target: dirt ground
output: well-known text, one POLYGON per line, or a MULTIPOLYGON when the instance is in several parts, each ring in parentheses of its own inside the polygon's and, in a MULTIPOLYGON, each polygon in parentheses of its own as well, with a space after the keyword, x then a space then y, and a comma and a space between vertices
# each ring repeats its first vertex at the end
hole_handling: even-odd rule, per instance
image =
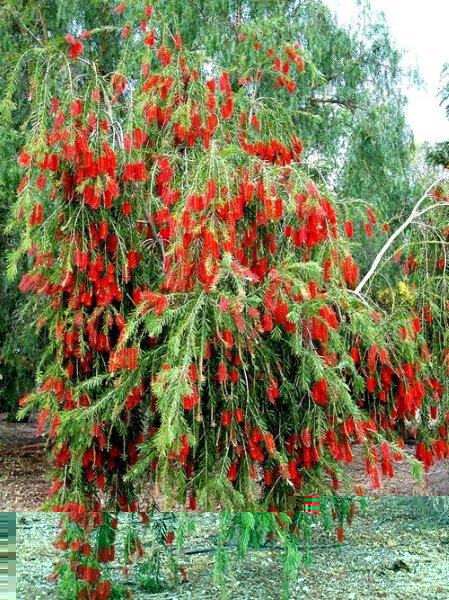
MULTIPOLYGON (((44 500, 48 489, 46 474, 49 467, 45 447, 42 438, 37 438, 35 432, 35 423, 31 421, 27 423, 10 423, 6 421, 6 414, 0 414, 0 510, 5 511, 38 511, 44 500)), ((374 494, 370 489, 370 485, 365 473, 360 449, 355 448, 355 461, 347 470, 357 483, 365 487, 366 494, 376 496, 383 495, 414 496, 432 495, 449 496, 449 461, 441 461, 434 465, 426 476, 424 485, 414 479, 410 471, 410 466, 405 462, 396 466, 396 474, 394 478, 383 481, 383 488, 374 494)), ((408 448, 409 453, 413 455, 413 448, 408 448)))
MULTIPOLYGON (((313 536, 312 562, 310 566, 302 565, 288 595, 290 600, 313 598, 317 600, 447 600, 449 596, 449 512, 445 517, 431 506, 426 498, 399 498, 385 497, 378 500, 370 498, 366 510, 355 518, 353 525, 347 529, 345 543, 337 545, 332 534, 325 534, 318 525, 313 536)), ((137 572, 132 567, 126 580, 133 592, 134 600, 216 600, 221 596, 212 581, 214 562, 214 543, 217 532, 217 515, 205 514, 193 516, 195 532, 186 536, 184 551, 180 551, 176 559, 187 571, 189 581, 157 594, 145 592, 140 585, 137 572), (187 554, 199 548, 208 548, 213 551, 200 554, 187 554)), ((57 532, 56 514, 17 514, 17 600, 39 600, 58 597, 54 584, 49 584, 46 579, 57 555, 51 544, 57 532)), ((280 600, 282 581, 281 552, 277 549, 251 550, 245 559, 237 559, 231 550, 232 564, 228 582, 229 600, 280 600)), ((118 564, 112 563, 112 577, 119 580, 121 571, 118 564)))

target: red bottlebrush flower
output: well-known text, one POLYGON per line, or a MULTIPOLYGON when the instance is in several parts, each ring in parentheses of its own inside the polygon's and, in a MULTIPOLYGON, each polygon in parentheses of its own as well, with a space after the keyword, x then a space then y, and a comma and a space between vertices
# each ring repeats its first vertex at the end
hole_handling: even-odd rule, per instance
POLYGON ((374 393, 376 386, 376 382, 375 378, 370 376, 366 378, 366 388, 367 392, 372 393, 374 393))
MULTIPOLYGON (((75 40, 72 35, 69 39, 73 39, 73 43, 69 42, 68 56, 71 60, 75 60, 83 53, 84 49, 84 45, 79 40, 75 40)), ((66 41, 68 41, 69 36, 66 36, 66 41)))
POLYGON ((41 203, 37 203, 33 205, 29 221, 30 226, 38 225, 43 223, 43 206, 41 203))
POLYGON ((398 332, 401 339, 401 340, 405 341, 407 338, 408 333, 406 327, 402 327, 400 328, 399 328, 398 332))
POLYGON ((227 478, 232 482, 236 480, 238 476, 238 462, 234 461, 230 466, 227 473, 227 478))
POLYGON ((313 316, 311 323, 311 336, 314 341, 320 341, 323 345, 327 344, 328 340, 328 328, 327 324, 318 319, 313 316))
POLYGON ((122 29, 121 34, 122 38, 126 39, 130 35, 131 31, 132 30, 131 25, 127 24, 122 29))
POLYGON ((111 585, 111 581, 107 580, 98 583, 95 589, 95 592, 97 600, 106 600, 110 599, 112 586, 111 585))
POLYGON ((122 2, 121 2, 114 8, 114 12, 117 14, 119 14, 123 13, 126 8, 126 3, 122 2))
POLYGON ((310 427, 306 427, 301 433, 301 440, 304 446, 307 447, 311 447, 312 443, 312 439, 310 427))
POLYGON ((174 43, 175 47, 178 51, 182 49, 182 41, 181 36, 179 32, 176 32, 174 36, 174 43))
POLYGON ((234 106, 232 96, 228 96, 226 100, 222 106, 221 107, 221 113, 224 119, 229 119, 232 117, 233 111, 234 106))
POLYGON ((171 545, 173 542, 175 538, 175 535, 173 531, 168 531, 166 535, 166 540, 165 540, 168 545, 171 545))
POLYGON ((31 156, 26 149, 22 149, 18 159, 18 164, 24 168, 26 168, 30 166, 32 162, 32 158, 31 156))
POLYGON ((50 415, 50 410, 47 406, 39 412, 37 420, 36 433, 39 437, 43 433, 45 425, 50 415))
POLYGON ((288 304, 282 301, 279 301, 275 306, 273 312, 273 316, 276 322, 280 324, 282 324, 287 320, 287 316, 289 312, 288 304))
POLYGON ((328 392, 327 383, 326 379, 322 378, 322 379, 316 382, 312 385, 311 392, 312 398, 317 404, 322 405, 326 405, 328 402, 328 392))
POLYGON ((288 471, 289 477, 295 486, 295 487, 299 487, 301 484, 301 476, 298 471, 296 462, 294 460, 290 460, 289 462, 288 460, 288 471))
POLYGON ((42 170, 49 170, 55 172, 58 170, 59 166, 59 156, 56 154, 51 154, 47 153, 45 156, 43 161, 39 165, 42 170))
POLYGON ((59 109, 60 103, 59 99, 57 97, 53 97, 51 100, 50 105, 50 110, 52 115, 56 115, 59 109))
POLYGON ((142 261, 142 257, 139 251, 131 250, 127 252, 127 260, 128 268, 131 270, 135 269, 140 263, 142 261))
MULTIPOLYGON (((220 299, 219 306, 220 311, 225 312, 227 312, 229 309, 229 302, 228 298, 224 297, 223 297, 220 299)), ((230 332, 232 336, 232 334, 230 331, 229 334, 230 332)))
POLYGON ((183 396, 182 401, 184 410, 190 410, 199 403, 199 397, 198 393, 195 391, 189 395, 183 396))
POLYGON ((145 133, 141 128, 135 128, 133 134, 133 143, 134 147, 138 148, 142 147, 145 143, 147 141, 148 137, 145 133))
POLYGON ((217 192, 217 184, 215 180, 209 180, 206 185, 206 192, 205 194, 206 198, 209 202, 216 198, 217 192))
POLYGON ((384 223, 383 226, 383 230, 386 234, 387 233, 390 231, 390 224, 388 223, 384 223))
POLYGON ((310 196, 311 196, 314 198, 318 198, 320 194, 318 189, 314 183, 314 182, 311 181, 306 184, 306 190, 310 196))
POLYGON ((83 104, 81 99, 77 99, 72 103, 71 107, 70 111, 73 118, 79 117, 82 114, 83 110, 83 104))
POLYGON ((230 381, 233 383, 237 383, 240 379, 240 375, 237 369, 233 368, 230 373, 230 381))
POLYGON ((422 329, 421 324, 419 317, 415 317, 412 321, 412 325, 413 329, 416 333, 420 333, 422 329))
POLYGON ((318 294, 318 286, 317 282, 313 281, 311 281, 310 283, 309 281, 308 287, 311 300, 312 299, 316 298, 318 294))
POLYGON ((136 163, 129 163, 124 166, 124 172, 123 179, 126 181, 146 181, 147 179, 146 167, 144 161, 140 161, 136 163))
POLYGON ((359 269, 357 265, 351 256, 346 256, 343 262, 342 269, 343 276, 345 280, 349 286, 354 287, 356 283, 359 276, 359 269))
POLYGON ((273 454, 276 450, 276 446, 274 436, 269 431, 268 433, 264 435, 264 439, 267 450, 270 454, 273 454))
POLYGON ((76 38, 71 34, 66 34, 64 37, 65 41, 70 45, 74 44, 76 42, 76 38))
POLYGON ((352 238, 353 234, 353 222, 349 220, 345 222, 345 233, 348 238, 352 238))
POLYGON ((273 472, 267 469, 263 472, 264 486, 271 487, 273 483, 273 472))
POLYGON ((234 412, 234 417, 236 421, 236 422, 240 423, 244 421, 244 413, 242 409, 241 408, 237 408, 234 412))
POLYGON ((364 224, 364 229, 367 236, 368 237, 370 238, 374 235, 372 226, 371 222, 369 222, 364 224))
POLYGON ((228 96, 232 94, 232 90, 230 82, 229 75, 227 72, 223 72, 219 79, 219 87, 222 92, 228 96))
POLYGON ((36 182, 36 187, 40 190, 42 191, 45 187, 47 180, 47 178, 42 174, 41 174, 37 177, 36 182))
POLYGON ((98 224, 98 235, 100 240, 102 241, 106 241, 108 236, 109 227, 108 222, 104 221, 100 221, 98 224))
POLYGON ((379 359, 382 365, 386 365, 387 364, 389 360, 389 356, 388 351, 384 348, 379 350, 379 359))
POLYGON ((92 186, 86 185, 83 191, 84 202, 91 208, 95 210, 99 209, 101 202, 101 196, 97 193, 96 189, 92 186))
POLYGON ((271 379, 270 382, 267 392, 268 401, 274 404, 279 395, 279 390, 278 383, 275 379, 271 379))
POLYGON ((137 370, 138 366, 138 358, 139 352, 137 347, 130 348, 126 348, 110 353, 109 364, 109 372, 114 372, 121 369, 137 370))
POLYGON ((330 259, 325 259, 323 262, 323 278, 325 282, 330 282, 331 278, 332 260, 330 259))
POLYGON ((326 320, 330 327, 336 330, 338 330, 339 326, 339 322, 338 321, 337 316, 333 308, 328 306, 322 306, 319 311, 320 316, 324 319, 326 320))
POLYGON ((104 207, 107 209, 112 208, 113 200, 119 196, 119 188, 118 183, 114 180, 109 180, 109 181, 104 191, 104 207))
POLYGON ((129 410, 131 410, 141 402, 142 398, 142 392, 143 394, 142 385, 141 387, 140 385, 133 388, 128 396, 126 401, 125 403, 125 407, 129 410))
POLYGON ((145 37, 144 40, 144 44, 151 47, 154 46, 156 36, 155 31, 151 30, 145 37))
POLYGON ((163 66, 168 66, 171 62, 172 55, 170 51, 167 47, 163 46, 161 46, 157 51, 157 56, 159 60, 163 66))
POLYGON ((153 7, 151 5, 147 5, 145 9, 145 14, 149 19, 152 16, 153 12, 153 7))
POLYGON ((227 381, 228 377, 228 374, 226 364, 222 362, 221 361, 218 367, 217 378, 217 379, 219 383, 223 383, 227 381))
POLYGON ((372 209, 368 207, 366 210, 366 214, 367 214, 369 220, 373 225, 377 223, 377 219, 372 209))
POLYGON ((262 316, 260 321, 262 329, 264 332, 268 332, 272 331, 273 327, 273 322, 270 314, 266 313, 265 312, 262 316))
POLYGON ((198 381, 198 373, 197 368, 195 363, 191 363, 189 366, 188 372, 189 374, 189 379, 192 381, 198 381))
POLYGON ((274 216, 276 220, 278 220, 282 218, 284 210, 282 198, 278 197, 275 201, 275 207, 274 216))
POLYGON ((230 425, 232 417, 232 413, 228 410, 222 412, 221 419, 220 421, 223 426, 226 427, 230 425))
POLYGON ((100 570, 97 568, 92 567, 88 566, 85 566, 85 570, 82 578, 87 582, 93 584, 97 582, 101 575, 100 570))
POLYGON ((374 344, 370 348, 368 352, 368 368, 370 373, 373 373, 376 369, 376 363, 378 352, 378 346, 374 344))

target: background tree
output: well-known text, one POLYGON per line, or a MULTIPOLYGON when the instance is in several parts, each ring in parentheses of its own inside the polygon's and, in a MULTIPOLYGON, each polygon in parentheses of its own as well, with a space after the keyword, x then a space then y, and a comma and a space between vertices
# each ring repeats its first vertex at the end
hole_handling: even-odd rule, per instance
MULTIPOLYGON (((429 148, 427 154, 427 159, 430 165, 442 167, 448 169, 449 167, 449 141, 445 141, 436 144, 429 148)), ((447 116, 449 120, 449 64, 446 64, 443 69, 441 77, 442 85, 441 92, 440 90, 441 105, 445 107, 447 116)))

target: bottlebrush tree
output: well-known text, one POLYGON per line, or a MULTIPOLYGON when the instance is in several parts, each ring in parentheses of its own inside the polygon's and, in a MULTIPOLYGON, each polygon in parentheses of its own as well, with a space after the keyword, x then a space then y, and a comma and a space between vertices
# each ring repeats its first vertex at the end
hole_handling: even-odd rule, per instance
MULTIPOLYGON (((95 61, 97 38, 106 28, 72 34, 34 52, 35 76, 29 98, 33 105, 30 135, 18 162, 25 169, 11 223, 22 231, 22 241, 10 264, 27 252, 30 266, 19 287, 33 296, 38 326, 47 329, 49 344, 38 367, 37 390, 21 400, 22 414, 37 409, 40 432, 48 426, 53 460, 49 506, 58 511, 138 510, 139 491, 148 481, 156 484, 166 499, 193 509, 296 511, 304 494, 335 494, 344 482, 344 464, 353 462, 353 445, 362 445, 373 486, 379 488, 381 475, 394 476, 393 462, 403 458, 404 436, 412 433, 423 445, 418 459, 427 469, 435 457, 449 455, 439 358, 429 351, 420 327, 421 317, 406 306, 384 311, 355 290, 360 271, 351 254, 352 220, 344 201, 332 201, 329 192, 312 180, 301 161, 302 145, 286 104, 260 93, 271 84, 283 97, 293 95, 307 63, 298 42, 289 40, 273 49, 265 37, 243 37, 241 42, 253 60, 224 72, 198 48, 185 48, 179 35, 168 29, 156 2, 153 7, 143 5, 140 26, 124 25, 120 35, 128 41, 113 73, 103 73, 95 61)), ((370 207, 358 207, 366 213, 365 233, 371 238, 378 224, 370 207)), ((121 14, 127 8, 121 3, 114 10, 121 14)))

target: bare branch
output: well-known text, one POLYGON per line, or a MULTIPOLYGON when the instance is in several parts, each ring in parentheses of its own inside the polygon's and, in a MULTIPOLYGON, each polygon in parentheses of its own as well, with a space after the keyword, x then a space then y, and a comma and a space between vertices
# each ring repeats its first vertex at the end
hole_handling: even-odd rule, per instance
MULTIPOLYGON (((444 175, 432 183, 415 205, 408 218, 403 223, 390 237, 381 249, 375 258, 370 268, 355 290, 355 294, 360 294, 361 291, 374 274, 381 261, 388 250, 394 242, 414 220, 418 216, 428 211, 419 211, 419 208, 428 197, 431 191, 442 182, 449 179, 449 175, 444 175)), ((444 203, 437 203, 440 205, 444 203)))

